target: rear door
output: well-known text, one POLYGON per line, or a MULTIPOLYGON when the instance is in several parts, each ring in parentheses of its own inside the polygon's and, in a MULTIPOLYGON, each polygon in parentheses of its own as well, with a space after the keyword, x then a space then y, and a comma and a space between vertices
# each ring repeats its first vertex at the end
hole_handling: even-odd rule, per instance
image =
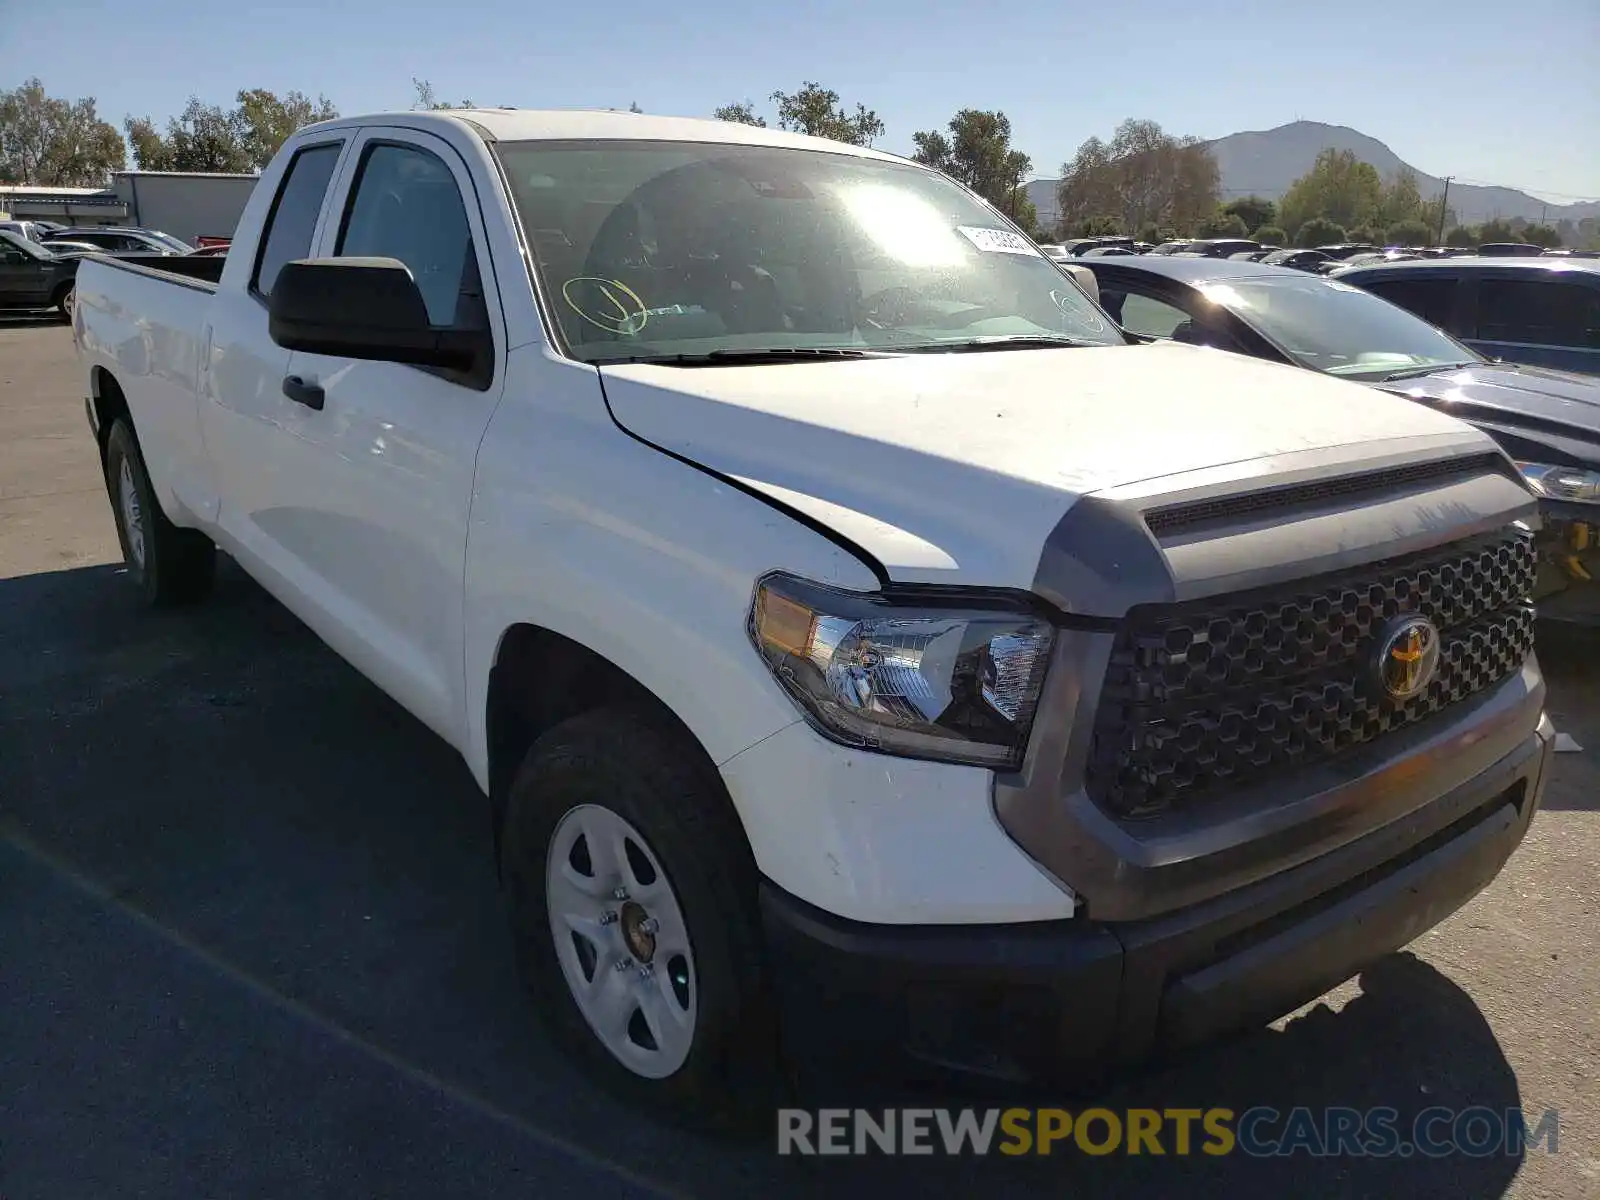
POLYGON ((1600 375, 1600 273, 1499 269, 1479 272, 1475 282, 1471 344, 1483 354, 1516 362, 1600 375))
POLYGON ((323 256, 386 257, 403 261, 417 281, 435 327, 489 331, 494 349, 472 373, 296 352, 286 368, 293 387, 322 405, 286 404, 271 453, 283 469, 272 478, 268 507, 297 513, 293 555, 332 631, 328 639, 423 721, 459 746, 464 732, 463 645, 463 570, 477 451, 501 392, 507 340, 475 183, 461 156, 445 140, 413 129, 363 128, 343 167, 317 253, 323 256))
POLYGON ((220 525, 251 563, 295 586, 292 544, 303 537, 303 517, 294 506, 282 507, 280 490, 272 482, 277 466, 266 454, 276 432, 295 407, 282 394, 282 382, 287 372, 289 352, 271 341, 268 331, 268 304, 277 273, 286 262, 311 256, 342 158, 357 131, 349 127, 297 148, 284 171, 259 185, 273 189, 260 236, 253 245, 241 245, 227 259, 222 282, 209 308, 210 327, 201 332, 205 347, 199 376, 200 416, 205 451, 215 478, 210 501, 220 525))

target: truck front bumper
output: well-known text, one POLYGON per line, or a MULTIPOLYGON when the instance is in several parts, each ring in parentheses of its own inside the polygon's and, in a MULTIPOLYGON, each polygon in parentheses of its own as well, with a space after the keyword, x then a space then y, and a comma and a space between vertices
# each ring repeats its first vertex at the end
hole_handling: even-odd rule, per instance
POLYGON ((1490 883, 1522 840, 1539 803, 1555 732, 1543 716, 1536 731, 1488 768, 1411 813, 1310 861, 1200 903, 1142 920, 1118 922, 1078 918, 995 926, 886 926, 844 921, 767 884, 761 897, 774 985, 783 1014, 786 1049, 792 1061, 847 1074, 868 1066, 956 1073, 1013 1082, 1080 1080, 1107 1066, 1193 1044, 1230 1030, 1264 1023, 1311 1000, 1442 921, 1490 883))

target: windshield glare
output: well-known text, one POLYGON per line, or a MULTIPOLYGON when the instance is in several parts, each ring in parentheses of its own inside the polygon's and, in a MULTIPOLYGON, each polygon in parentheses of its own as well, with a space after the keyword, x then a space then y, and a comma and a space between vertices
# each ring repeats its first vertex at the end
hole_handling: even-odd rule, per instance
POLYGON ((1479 356, 1420 318, 1368 292, 1334 280, 1312 277, 1272 277, 1260 276, 1202 285, 1200 289, 1209 300, 1230 310, 1302 365, 1345 378, 1380 378, 1395 371, 1438 364, 1480 361, 1479 356))
POLYGON ((545 294, 572 356, 594 362, 773 348, 933 349, 1009 337, 1055 337, 1100 344, 1124 344, 1121 334, 1041 251, 962 189, 932 171, 858 156, 770 147, 676 142, 593 141, 502 143, 497 146, 545 294))

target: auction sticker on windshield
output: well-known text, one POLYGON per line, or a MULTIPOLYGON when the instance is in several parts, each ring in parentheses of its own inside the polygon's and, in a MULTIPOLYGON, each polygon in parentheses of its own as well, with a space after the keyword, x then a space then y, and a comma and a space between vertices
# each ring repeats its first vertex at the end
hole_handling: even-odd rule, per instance
POLYGON ((1041 252, 1025 238, 1016 233, 1006 230, 983 227, 958 226, 957 231, 966 237, 977 249, 988 252, 1020 254, 1037 256, 1041 252))

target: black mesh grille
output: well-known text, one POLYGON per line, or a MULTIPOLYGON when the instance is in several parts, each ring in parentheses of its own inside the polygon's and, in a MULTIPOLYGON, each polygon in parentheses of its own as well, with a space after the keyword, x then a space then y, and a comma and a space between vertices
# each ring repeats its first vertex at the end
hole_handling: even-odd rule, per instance
POLYGON ((1332 756, 1431 715, 1504 679, 1519 667, 1533 647, 1533 612, 1526 602, 1537 568, 1532 536, 1513 527, 1419 554, 1284 586, 1189 603, 1134 608, 1117 635, 1096 720, 1088 776, 1089 794, 1108 811, 1127 818, 1155 816, 1177 805, 1332 756), (1425 615, 1441 630, 1439 668, 1426 692, 1397 704, 1371 678, 1379 631, 1401 613, 1425 615))

